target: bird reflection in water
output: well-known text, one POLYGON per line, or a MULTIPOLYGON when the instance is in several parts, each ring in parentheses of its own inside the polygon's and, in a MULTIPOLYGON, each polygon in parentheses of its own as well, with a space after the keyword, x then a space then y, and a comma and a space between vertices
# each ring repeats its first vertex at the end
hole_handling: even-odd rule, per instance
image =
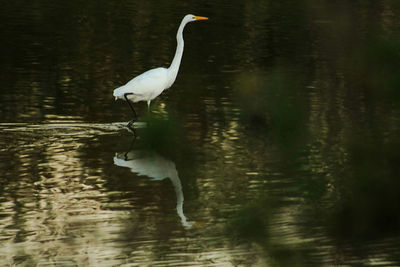
POLYGON ((177 202, 176 209, 182 224, 186 229, 190 229, 196 222, 188 221, 183 211, 183 206, 184 198, 181 181, 180 180, 176 168, 175 163, 170 160, 166 159, 154 151, 138 150, 130 150, 132 151, 121 153, 116 153, 114 160, 114 164, 118 166, 130 168, 133 173, 140 175, 149 177, 153 181, 160 181, 167 178, 171 180, 173 186, 176 194, 177 202))

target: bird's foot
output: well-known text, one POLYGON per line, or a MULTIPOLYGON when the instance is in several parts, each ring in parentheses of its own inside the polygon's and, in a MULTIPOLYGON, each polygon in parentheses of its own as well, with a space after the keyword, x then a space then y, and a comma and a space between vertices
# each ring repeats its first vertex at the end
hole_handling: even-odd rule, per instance
POLYGON ((134 127, 134 124, 135 120, 130 120, 132 121, 129 121, 126 127, 127 127, 130 132, 132 132, 136 137, 136 131, 134 127))
POLYGON ((131 128, 132 126, 132 129, 136 120, 132 120, 128 122, 127 127, 131 128))

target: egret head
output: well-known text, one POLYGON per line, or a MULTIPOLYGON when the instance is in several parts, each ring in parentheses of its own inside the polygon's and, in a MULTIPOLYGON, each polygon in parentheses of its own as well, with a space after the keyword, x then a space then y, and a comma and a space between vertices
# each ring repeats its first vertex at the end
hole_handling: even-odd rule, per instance
POLYGON ((197 16, 190 14, 189 14, 185 16, 184 19, 185 21, 190 22, 200 20, 208 20, 208 18, 207 17, 197 16))

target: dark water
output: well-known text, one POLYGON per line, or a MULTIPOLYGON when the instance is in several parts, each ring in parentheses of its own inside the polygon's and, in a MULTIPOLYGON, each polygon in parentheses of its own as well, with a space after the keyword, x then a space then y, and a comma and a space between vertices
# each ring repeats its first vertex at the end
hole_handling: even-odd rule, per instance
POLYGON ((362 265, 400 266, 400 182, 398 178, 400 157, 400 21, 400 6, 397 1, 306 1, 221 1, 217 3, 136 1, 55 1, 3 1, 0 11, 0 71, 0 261, 3 266, 246 266, 362 265), (137 139, 123 125, 131 119, 129 107, 121 101, 114 102, 112 91, 138 74, 153 67, 168 66, 175 52, 175 34, 181 19, 187 13, 210 17, 209 21, 190 23, 185 30, 185 51, 176 83, 152 103, 151 114, 147 116, 145 103, 135 104, 141 121, 137 127, 137 139))

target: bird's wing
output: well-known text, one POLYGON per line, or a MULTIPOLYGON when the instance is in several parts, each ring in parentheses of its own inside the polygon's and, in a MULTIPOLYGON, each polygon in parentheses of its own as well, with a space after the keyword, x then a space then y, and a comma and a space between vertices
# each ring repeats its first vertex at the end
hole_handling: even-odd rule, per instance
POLYGON ((150 69, 152 70, 147 71, 128 82, 125 86, 126 90, 134 94, 141 95, 149 94, 151 92, 159 90, 160 92, 167 87, 167 69, 163 68, 150 69))
POLYGON ((167 87, 168 83, 168 70, 164 68, 156 68, 145 72, 138 76, 133 79, 126 84, 114 90, 113 95, 117 98, 123 98, 126 93, 132 94, 130 96, 134 102, 144 100, 151 99, 155 97, 161 93, 167 87))
POLYGON ((177 173, 175 165, 172 161, 168 160, 161 156, 153 152, 143 151, 129 151, 127 160, 125 159, 126 155, 125 153, 114 156, 114 164, 118 166, 130 168, 132 172, 141 175, 146 176, 154 180, 162 180, 166 178, 173 178, 177 177, 177 173))

